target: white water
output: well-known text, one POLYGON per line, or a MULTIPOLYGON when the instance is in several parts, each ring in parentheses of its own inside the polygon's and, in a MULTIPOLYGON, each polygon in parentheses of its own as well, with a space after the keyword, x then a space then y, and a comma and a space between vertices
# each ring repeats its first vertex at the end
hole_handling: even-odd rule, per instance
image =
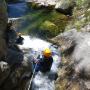
POLYGON ((21 36, 24 38, 23 45, 19 45, 21 49, 30 49, 31 48, 35 50, 36 51, 42 50, 46 48, 51 46, 51 43, 45 41, 38 38, 32 38, 29 36, 21 36))
MULTIPOLYGON (((31 48, 35 51, 41 51, 46 48, 48 47, 51 48, 52 52, 54 52, 53 59, 54 59, 52 67, 50 72, 48 72, 44 74, 40 72, 38 72, 36 76, 34 78, 32 82, 32 90, 55 90, 54 82, 55 80, 54 79, 56 74, 58 70, 58 67, 60 63, 61 58, 60 57, 58 50, 52 46, 51 47, 52 44, 43 40, 42 40, 38 38, 32 38, 28 36, 24 36, 23 35, 24 39, 23 45, 20 45, 18 46, 22 49, 30 49, 31 48)), ((32 54, 34 54, 33 52, 32 54)))

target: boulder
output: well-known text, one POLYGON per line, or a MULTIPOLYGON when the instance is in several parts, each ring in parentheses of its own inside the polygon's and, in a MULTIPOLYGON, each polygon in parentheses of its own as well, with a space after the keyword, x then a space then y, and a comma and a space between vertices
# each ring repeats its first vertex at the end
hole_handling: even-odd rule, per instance
MULTIPOLYGON (((64 58, 62 58, 62 60, 66 58, 66 63, 67 62, 69 62, 63 65, 65 65, 64 69, 65 67, 65 73, 69 73, 69 74, 70 75, 64 74, 67 76, 69 76, 69 78, 73 78, 75 82, 76 78, 76 77, 80 77, 76 80, 79 80, 78 82, 80 83, 81 81, 85 86, 85 87, 90 89, 88 86, 90 85, 89 83, 85 83, 90 81, 90 68, 89 70, 90 66, 90 62, 89 58, 90 60, 90 54, 89 56, 90 52, 90 33, 86 32, 77 32, 74 28, 74 30, 69 31, 61 34, 56 37, 53 39, 51 40, 61 46, 61 50, 63 51, 64 58), (71 71, 71 68, 73 68, 73 74, 70 73, 71 71), (67 58, 68 56, 69 58, 68 60, 67 58), (70 70, 68 70, 69 68, 70 66, 70 70), (67 70, 66 68, 67 66, 67 70), (79 79, 83 79, 81 80, 79 79)), ((81 86, 83 87, 82 84, 81 86)), ((86 90, 88 89, 83 89, 86 90)), ((63 78, 65 78, 64 76, 63 78)), ((61 79, 61 76, 60 77, 61 79)))
POLYGON ((66 15, 70 15, 71 16, 73 12, 73 9, 76 4, 74 0, 61 0, 57 2, 55 8, 57 11, 66 15))
POLYGON ((0 88, 3 90, 13 90, 11 89, 18 90, 25 90, 25 89, 27 86, 27 84, 31 77, 32 73, 32 66, 31 62, 29 62, 28 58, 24 56, 19 52, 16 51, 16 52, 12 50, 8 50, 8 58, 6 55, 6 62, 10 63, 8 64, 4 62, 5 63, 0 63, 0 67, 1 65, 0 69, 3 71, 0 73, 1 80, 0 81, 0 86, 1 84, 0 88), (7 61, 7 57, 8 59, 10 61, 7 61))
POLYGON ((49 38, 57 35, 58 33, 58 25, 57 27, 54 23, 47 20, 41 24, 40 29, 40 35, 43 36, 49 37, 49 38))
POLYGON ((9 75, 10 71, 10 67, 9 67, 8 63, 4 62, 5 61, 0 61, 0 87, 9 75))
MULTIPOLYGON (((25 57, 23 53, 17 46, 17 45, 14 46, 13 44, 9 47, 7 43, 6 42, 6 34, 8 18, 7 15, 7 9, 6 5, 5 0, 0 0, 0 90, 25 90, 25 89, 28 79, 29 81, 32 74, 32 64, 27 60, 29 59, 25 57)), ((9 39, 11 38, 15 39, 14 36, 10 36, 9 39)))

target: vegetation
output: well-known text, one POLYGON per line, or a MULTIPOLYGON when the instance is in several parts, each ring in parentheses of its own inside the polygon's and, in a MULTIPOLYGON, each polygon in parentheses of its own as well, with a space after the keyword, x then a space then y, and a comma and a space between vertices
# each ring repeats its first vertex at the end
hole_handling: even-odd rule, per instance
POLYGON ((75 28, 79 31, 81 31, 81 29, 90 23, 90 8, 89 3, 90 5, 90 0, 76 0, 76 6, 73 12, 73 16, 71 17, 73 17, 71 21, 69 23, 66 28, 66 30, 70 30, 71 28, 75 28))

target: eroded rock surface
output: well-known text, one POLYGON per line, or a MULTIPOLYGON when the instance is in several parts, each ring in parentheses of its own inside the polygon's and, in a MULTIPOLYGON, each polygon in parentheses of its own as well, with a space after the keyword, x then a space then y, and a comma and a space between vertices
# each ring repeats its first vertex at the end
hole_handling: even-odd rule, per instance
MULTIPOLYGON (((90 33, 86 32, 77 32, 74 28, 74 30, 69 31, 61 34, 56 37, 53 39, 52 40, 60 45, 63 52, 65 56, 64 55, 64 60, 66 57, 66 60, 67 64, 66 62, 64 69, 63 67, 63 72, 65 73, 62 73, 64 78, 66 79, 65 83, 66 82, 67 83, 71 81, 72 82, 71 84, 69 83, 71 85, 73 85, 73 83, 78 82, 80 83, 81 81, 82 84, 79 84, 79 88, 82 87, 86 85, 86 87, 87 88, 89 89, 89 81, 86 81, 90 79, 90 62, 89 58, 90 60, 90 54, 89 56, 90 52, 90 33), (65 75, 68 76, 70 78, 68 82, 67 79, 64 77, 65 75), (67 60, 67 55, 70 58, 68 59, 67 60), (78 79, 74 79, 76 78, 78 77, 78 79), (73 80, 73 82, 72 81, 70 80, 73 80), (72 71, 73 68, 73 72, 72 71), (71 71, 72 73, 70 73, 71 71), (68 75, 69 73, 69 76, 68 75), (77 80, 79 81, 76 81, 77 80)), ((85 90, 88 90, 86 89, 85 89, 85 86, 84 89, 85 90)), ((62 77, 62 75, 59 76, 62 77)), ((81 90, 80 88, 79 90, 81 90)))

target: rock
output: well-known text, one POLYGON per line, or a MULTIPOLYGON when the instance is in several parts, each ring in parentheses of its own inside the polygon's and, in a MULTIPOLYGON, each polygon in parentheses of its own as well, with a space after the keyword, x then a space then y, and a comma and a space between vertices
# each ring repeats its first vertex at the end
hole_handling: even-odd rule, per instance
POLYGON ((9 63, 3 62, 5 61, 0 61, 0 87, 4 81, 4 79, 5 81, 8 76, 10 72, 10 68, 8 64, 9 63))
POLYGON ((6 54, 6 45, 4 37, 5 30, 7 25, 7 9, 6 4, 4 0, 0 0, 0 58, 6 54), (1 43, 2 43, 2 44, 1 45, 1 43))
POLYGON ((54 44, 55 43, 60 46, 60 48, 64 51, 65 51, 72 47, 73 45, 74 47, 74 41, 72 40, 74 40, 73 36, 76 36, 77 32, 77 30, 76 29, 72 29, 72 30, 65 33, 62 33, 51 40, 54 44))
POLYGON ((84 32, 90 32, 90 24, 87 24, 85 27, 81 28, 81 31, 84 32))
MULTIPOLYGON (((9 52, 8 57, 12 57, 7 59, 9 59, 9 63, 8 61, 6 61, 10 64, 8 64, 10 67, 10 72, 8 71, 9 72, 8 77, 5 78, 3 82, 2 84, 1 82, 1 87, 0 88, 3 90, 13 90, 11 89, 18 90, 25 90, 26 86, 27 86, 27 82, 30 80, 32 73, 32 66, 31 62, 29 62, 28 58, 25 57, 21 58, 17 56, 15 56, 16 55, 19 55, 20 53, 21 52, 17 52, 13 51, 14 53, 11 53, 13 52, 9 50, 8 54, 9 52), (11 59, 13 61, 10 62, 11 59), (18 60, 20 59, 23 61, 18 60), (13 54, 14 54, 14 55, 13 57, 13 54), (14 61, 16 60, 16 62, 14 61), (14 59, 15 57, 15 60, 14 59)), ((4 78, 3 75, 2 78, 4 78)), ((1 73, 0 76, 2 75, 1 73)), ((6 74, 6 71, 5 72, 6 74)))
POLYGON ((40 34, 41 36, 52 37, 56 35, 57 35, 58 31, 58 28, 54 23, 47 20, 48 21, 43 22, 40 27, 40 34))
POLYGON ((74 5, 75 7, 75 1, 71 0, 66 0, 68 1, 64 0, 59 0, 61 1, 58 1, 55 7, 55 9, 61 13, 63 13, 63 14, 72 16, 74 5))
MULTIPOLYGON (((7 24, 8 21, 6 4, 4 0, 0 0, 0 89, 3 90, 13 90, 11 89, 18 90, 25 90, 25 88, 27 84, 28 80, 30 80, 32 73, 32 66, 31 61, 30 63, 27 57, 26 59, 23 53, 17 46, 14 42, 14 44, 10 43, 12 44, 9 46, 8 45, 6 42, 6 33, 7 35, 6 30, 8 29, 7 24)), ((15 39, 16 35, 12 30, 13 34, 12 33, 9 33, 13 35, 8 35, 11 36, 7 38, 15 40, 16 38, 15 39)))
MULTIPOLYGON (((5 0, 0 0, 0 31, 2 31, 6 29, 8 17, 7 16, 7 9, 6 5, 5 0), (3 28, 3 26, 4 26, 4 27, 3 28)), ((0 32, 0 34, 4 34, 2 33, 0 32)))
POLYGON ((33 6, 34 8, 38 8, 39 6, 39 9, 42 9, 42 7, 46 8, 50 10, 55 9, 61 13, 64 13, 66 15, 72 15, 72 11, 75 5, 75 1, 71 0, 72 1, 68 0, 67 1, 65 0, 59 0, 61 1, 55 0, 31 0, 33 1, 29 0, 27 0, 25 1, 31 5, 29 6, 33 6))
POLYGON ((90 54, 89 56, 90 50, 90 33, 86 32, 77 32, 74 28, 73 30, 65 32, 59 35, 53 39, 52 40, 57 43, 58 43, 58 44, 61 48, 63 51, 62 58, 62 65, 59 71, 58 75, 59 77, 56 82, 56 90, 74 90, 72 89, 79 90, 86 90, 90 89, 89 84, 90 86, 90 69, 89 71, 90 66, 89 63, 90 65, 89 57, 90 59, 90 54), (66 61, 64 64, 63 61, 66 61), (62 49, 62 47, 63 47, 65 48, 62 49))
POLYGON ((10 48, 7 50, 6 60, 5 61, 10 65, 18 64, 18 65, 22 63, 24 57, 23 53, 20 52, 16 50, 14 50, 10 48))
POLYGON ((61 44, 61 48, 64 47, 66 48, 63 49, 64 53, 70 57, 71 57, 71 60, 74 61, 74 65, 75 67, 74 68, 76 72, 77 73, 82 76, 80 77, 83 78, 83 77, 86 78, 90 79, 90 69, 89 71, 90 65, 89 66, 90 62, 89 60, 90 58, 89 51, 90 53, 90 33, 84 32, 78 32, 75 30, 72 31, 70 31, 63 33, 52 40, 54 40, 57 44, 58 42, 60 46, 61 44))

